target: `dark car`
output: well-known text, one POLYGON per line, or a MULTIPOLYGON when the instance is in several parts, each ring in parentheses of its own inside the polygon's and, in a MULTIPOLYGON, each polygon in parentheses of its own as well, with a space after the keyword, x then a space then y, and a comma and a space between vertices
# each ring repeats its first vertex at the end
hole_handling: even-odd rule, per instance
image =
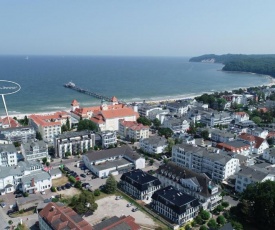
POLYGON ((59 185, 56 189, 59 191, 61 191, 62 190, 60 186, 59 185))
POLYGON ((15 198, 23 197, 23 194, 21 193, 17 194, 16 193, 15 198))
POLYGON ((91 178, 91 179, 95 179, 96 177, 94 174, 91 178))
POLYGON ((68 190, 69 189, 71 188, 71 184, 70 183, 66 183, 65 186, 68 190))
POLYGON ((83 187, 87 188, 91 186, 90 185, 89 183, 83 183, 82 186, 83 187))
POLYGON ((65 190, 66 189, 64 185, 62 185, 61 188, 63 190, 65 190))
POLYGON ((86 175, 84 174, 80 174, 81 177, 86 178, 86 175))
POLYGON ((7 215, 10 215, 16 212, 16 210, 15 210, 11 209, 13 210, 8 210, 7 213, 7 215))

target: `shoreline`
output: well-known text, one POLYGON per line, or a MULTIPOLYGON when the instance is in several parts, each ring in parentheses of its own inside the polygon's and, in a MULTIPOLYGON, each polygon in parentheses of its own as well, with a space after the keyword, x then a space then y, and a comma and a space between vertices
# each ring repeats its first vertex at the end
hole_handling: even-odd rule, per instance
MULTIPOLYGON (((265 76, 265 78, 269 79, 269 82, 261 85, 245 87, 239 87, 227 90, 217 91, 212 90, 207 92, 202 92, 198 94, 190 95, 183 95, 167 96, 162 98, 156 99, 143 99, 145 100, 140 99, 140 101, 134 100, 125 100, 127 104, 136 103, 143 103, 143 101, 144 101, 149 104, 153 104, 152 105, 161 103, 174 102, 178 100, 186 100, 190 99, 191 100, 195 98, 196 97, 200 96, 205 93, 209 94, 213 94, 215 92, 219 92, 230 91, 241 88, 243 89, 247 89, 253 87, 261 87, 265 86, 270 87, 275 84, 275 79, 271 76, 267 75, 263 75, 261 76, 265 76)), ((24 113, 20 112, 12 114, 9 114, 9 117, 15 117, 18 119, 24 119, 25 116, 29 117, 28 116, 33 114, 42 115, 50 115, 56 112, 60 111, 64 111, 70 113, 70 109, 65 107, 64 109, 53 110, 49 111, 37 112, 28 112, 24 113)), ((1 115, 0 118, 6 117, 5 115, 1 115)), ((85 107, 92 107, 90 106, 82 106, 85 107)), ((95 105, 94 105, 92 106, 97 106, 95 105)))

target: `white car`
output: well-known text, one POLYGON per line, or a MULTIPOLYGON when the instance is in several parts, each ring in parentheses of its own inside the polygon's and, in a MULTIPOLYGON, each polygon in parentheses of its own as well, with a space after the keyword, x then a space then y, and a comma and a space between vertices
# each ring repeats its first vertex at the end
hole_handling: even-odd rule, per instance
POLYGON ((41 191, 41 194, 44 195, 46 194, 45 191, 41 191))

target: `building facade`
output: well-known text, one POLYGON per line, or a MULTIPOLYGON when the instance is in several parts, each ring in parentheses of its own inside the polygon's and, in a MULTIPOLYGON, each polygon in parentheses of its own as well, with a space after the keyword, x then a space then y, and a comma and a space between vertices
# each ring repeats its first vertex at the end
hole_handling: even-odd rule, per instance
POLYGON ((0 165, 3 166, 13 166, 17 165, 17 151, 13 144, 1 144, 0 147, 0 165))
POLYGON ((21 144, 21 152, 24 158, 28 161, 37 160, 42 161, 43 158, 47 158, 48 159, 50 158, 48 152, 48 144, 43 141, 28 141, 28 142, 21 144))
POLYGON ((5 139, 14 142, 20 142, 18 143, 26 142, 35 138, 36 134, 36 133, 33 127, 29 126, 26 126, 22 127, 10 128, 0 129, 0 134, 3 134, 5 137, 5 139))
POLYGON ((138 140, 146 138, 150 137, 149 136, 149 126, 145 126, 136 122, 130 121, 120 120, 119 123, 119 135, 129 140, 138 140))
POLYGON ((140 149, 143 151, 147 153, 154 154, 158 154, 163 153, 164 149, 168 146, 166 138, 157 136, 151 136, 151 137, 143 139, 140 139, 139 143, 140 145, 140 149))

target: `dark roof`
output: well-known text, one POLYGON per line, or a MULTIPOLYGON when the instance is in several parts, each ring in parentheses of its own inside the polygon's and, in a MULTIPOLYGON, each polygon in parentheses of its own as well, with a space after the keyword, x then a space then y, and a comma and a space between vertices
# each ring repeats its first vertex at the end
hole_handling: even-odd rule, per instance
POLYGON ((89 151, 85 156, 91 161, 95 161, 103 159, 106 159, 111 157, 120 156, 120 155, 125 156, 131 160, 135 160, 141 157, 140 156, 140 155, 132 150, 128 145, 125 145, 121 147, 97 151, 89 151))
POLYGON ((176 182, 176 183, 180 183, 180 179, 192 179, 196 178, 197 182, 198 182, 201 189, 201 191, 197 193, 205 197, 209 197, 211 196, 211 192, 208 185, 212 183, 211 179, 204 174, 198 173, 195 172, 187 168, 176 165, 177 164, 173 162, 169 162, 166 164, 162 164, 156 172, 156 173, 166 177, 176 182))
POLYGON ((98 224, 93 226, 93 229, 96 230, 101 230, 117 222, 118 220, 119 222, 119 217, 115 216, 112 217, 103 221, 98 224))
POLYGON ((158 178, 155 177, 139 169, 137 169, 132 171, 124 173, 123 174, 120 179, 130 184, 136 188, 140 191, 144 191, 148 189, 148 187, 152 186, 156 186, 161 185, 161 183, 158 178))
POLYGON ((173 210, 176 213, 180 215, 186 212, 186 209, 187 211, 189 205, 194 208, 194 207, 198 207, 200 205, 198 199, 192 196, 182 193, 173 187, 173 186, 169 186, 156 191, 155 191, 153 195, 152 194, 152 199, 159 202, 173 210))

